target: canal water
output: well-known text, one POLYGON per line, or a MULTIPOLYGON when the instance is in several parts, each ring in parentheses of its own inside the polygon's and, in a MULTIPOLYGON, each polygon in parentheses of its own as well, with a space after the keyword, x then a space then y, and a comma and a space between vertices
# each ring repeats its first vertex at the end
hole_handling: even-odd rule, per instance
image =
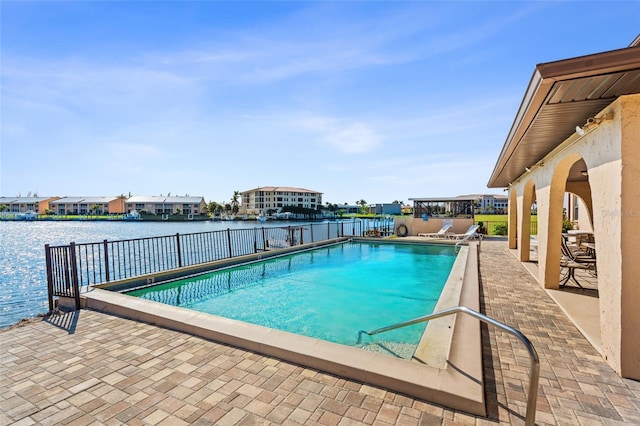
POLYGON ((299 225, 299 222, 276 221, 263 223, 255 221, 213 221, 191 222, 140 222, 118 221, 0 221, 0 328, 4 328, 25 318, 32 317, 48 312, 45 257, 44 244, 57 245, 69 244, 70 242, 83 243, 129 239, 189 233, 207 232, 220 230, 275 226, 299 225))

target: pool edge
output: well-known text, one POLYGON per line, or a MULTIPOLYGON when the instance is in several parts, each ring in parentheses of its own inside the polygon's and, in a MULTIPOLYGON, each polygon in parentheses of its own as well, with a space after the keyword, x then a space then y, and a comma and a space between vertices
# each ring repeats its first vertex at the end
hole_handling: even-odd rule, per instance
MULTIPOLYGON (((369 384, 378 386, 476 415, 486 416, 482 370, 482 352, 480 336, 480 324, 473 318, 462 316, 456 318, 445 368, 436 368, 419 362, 397 359, 387 356, 316 339, 275 330, 123 295, 100 289, 92 289, 82 295, 84 307, 95 310, 187 333, 252 351, 369 384)), ((459 303, 477 311, 479 304, 478 258, 476 245, 470 243, 463 273, 459 303)))

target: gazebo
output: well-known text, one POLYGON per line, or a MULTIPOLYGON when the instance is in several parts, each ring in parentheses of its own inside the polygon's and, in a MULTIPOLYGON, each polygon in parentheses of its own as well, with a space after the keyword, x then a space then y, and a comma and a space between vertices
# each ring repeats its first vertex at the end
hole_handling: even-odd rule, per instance
POLYGON ((470 226, 474 224, 474 210, 476 198, 470 197, 441 197, 439 198, 409 198, 414 204, 413 220, 407 221, 406 225, 409 226, 411 235, 416 235, 419 233, 433 233, 439 230, 446 219, 452 226, 451 231, 458 233, 464 233, 470 226))

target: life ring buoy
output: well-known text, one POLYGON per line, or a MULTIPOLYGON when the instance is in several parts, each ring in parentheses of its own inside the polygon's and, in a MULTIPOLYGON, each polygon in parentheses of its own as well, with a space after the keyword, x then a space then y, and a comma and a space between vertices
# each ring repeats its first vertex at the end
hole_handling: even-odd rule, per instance
POLYGON ((396 229, 396 235, 400 237, 404 237, 407 236, 408 232, 408 229, 406 225, 404 224, 400 224, 396 229))

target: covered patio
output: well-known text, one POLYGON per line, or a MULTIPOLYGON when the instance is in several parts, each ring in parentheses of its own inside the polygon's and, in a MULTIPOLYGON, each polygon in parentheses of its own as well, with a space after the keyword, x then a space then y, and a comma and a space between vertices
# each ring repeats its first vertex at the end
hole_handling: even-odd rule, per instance
POLYGON ((400 218, 396 220, 396 225, 403 224, 408 227, 408 235, 417 235, 423 233, 436 233, 443 225, 447 223, 451 225, 450 231, 459 234, 464 233, 470 226, 474 224, 474 210, 476 198, 460 196, 460 197, 420 198, 410 198, 414 207, 413 218, 409 219, 405 218, 400 218))
POLYGON ((622 377, 640 380, 640 261, 640 146, 640 36, 628 48, 537 65, 488 184, 489 188, 507 188, 509 192, 509 245, 521 262, 531 262, 529 269, 540 284, 569 315, 601 354, 606 362, 622 377), (596 258, 597 275, 594 279, 597 301, 577 297, 587 293, 560 291, 561 277, 566 271, 561 245, 564 222, 567 218, 566 193, 577 195, 587 217, 581 216, 577 228, 594 236, 589 248, 596 258), (535 201, 538 213, 537 261, 533 263, 530 231, 531 207, 535 201), (588 330, 579 324, 585 315, 598 323, 588 330), (572 316, 570 310, 581 312, 572 316))

